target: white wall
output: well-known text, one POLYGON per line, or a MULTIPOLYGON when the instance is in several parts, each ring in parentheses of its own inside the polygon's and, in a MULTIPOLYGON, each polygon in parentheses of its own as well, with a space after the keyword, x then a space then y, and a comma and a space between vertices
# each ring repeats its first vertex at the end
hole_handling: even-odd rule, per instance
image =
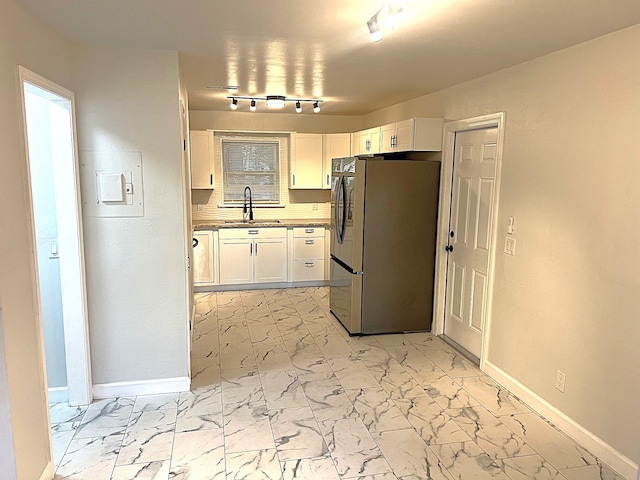
POLYGON ((105 384, 188 377, 187 337, 188 331, 185 243, 181 173, 181 138, 179 111, 178 61, 176 52, 106 48, 85 45, 73 47, 79 151, 81 163, 84 151, 114 152, 141 152, 144 196, 144 217, 105 218, 83 215, 93 384, 105 384))
POLYGON ((21 480, 39 479, 50 460, 50 452, 46 395, 44 389, 43 352, 36 302, 36 288, 35 261, 27 176, 27 164, 25 155, 17 65, 20 64, 68 88, 73 88, 69 45, 25 12, 11 0, 0 0, 0 104, 0 143, 2 147, 2 172, 0 180, 0 297, 3 303, 0 341, 3 341, 4 356, 0 355, 1 371, 6 371, 6 382, 0 389, 0 402, 9 401, 11 426, 7 425, 5 402, 0 418, 1 444, 12 442, 16 459, 3 458, 2 463, 15 463, 16 477, 21 480))
POLYGON ((498 243, 503 242, 509 215, 515 217, 516 257, 505 256, 498 247, 488 360, 634 462, 639 456, 638 400, 640 396, 640 350, 636 347, 640 336, 640 274, 638 207, 640 203, 640 113, 640 26, 636 26, 446 90, 370 114, 364 119, 365 127, 417 116, 459 119, 500 111, 506 112, 506 123, 498 243), (567 373, 565 394, 553 389, 557 369, 567 373))
POLYGON ((211 111, 191 110, 189 114, 190 118, 190 128, 194 130, 214 129, 223 130, 287 132, 312 133, 339 133, 359 131, 361 128, 362 116, 354 116, 324 115, 318 114, 274 113, 227 111, 211 111))

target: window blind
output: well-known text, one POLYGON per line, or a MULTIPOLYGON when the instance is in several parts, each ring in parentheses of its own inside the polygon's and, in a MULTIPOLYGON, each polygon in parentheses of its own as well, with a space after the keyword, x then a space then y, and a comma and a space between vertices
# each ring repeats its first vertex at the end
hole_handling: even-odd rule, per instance
POLYGON ((253 202, 278 203, 280 190, 279 177, 279 141, 231 140, 223 139, 222 144, 223 168, 223 203, 233 203, 242 202, 244 198, 244 190, 246 186, 251 187, 253 202))

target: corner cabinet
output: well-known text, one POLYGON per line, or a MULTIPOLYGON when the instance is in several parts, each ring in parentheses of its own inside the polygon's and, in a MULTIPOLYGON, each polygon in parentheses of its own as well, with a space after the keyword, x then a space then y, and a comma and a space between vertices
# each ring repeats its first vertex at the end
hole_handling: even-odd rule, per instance
POLYGON ((331 189, 331 178, 332 158, 339 158, 351 156, 351 134, 347 133, 340 133, 336 134, 325 134, 323 140, 323 166, 324 168, 323 189, 331 189))
POLYGON ((282 227, 266 227, 261 228, 238 228, 220 229, 219 234, 219 251, 220 285, 227 285, 261 283, 279 283, 287 281, 287 229, 282 227))
POLYGON ((299 134, 295 133, 291 135, 291 147, 289 189, 324 189, 323 145, 323 134, 299 134))
POLYGON ((441 151, 442 147, 443 125, 445 120, 434 118, 414 118, 380 127, 380 153, 387 153, 413 151, 441 151))
POLYGON ((191 176, 191 189, 214 189, 214 166, 213 143, 213 132, 209 131, 202 131, 190 130, 191 176))
POLYGON ((351 156, 351 134, 347 133, 329 134, 301 134, 293 133, 291 137, 290 175, 289 184, 289 189, 331 189, 331 158, 351 156))

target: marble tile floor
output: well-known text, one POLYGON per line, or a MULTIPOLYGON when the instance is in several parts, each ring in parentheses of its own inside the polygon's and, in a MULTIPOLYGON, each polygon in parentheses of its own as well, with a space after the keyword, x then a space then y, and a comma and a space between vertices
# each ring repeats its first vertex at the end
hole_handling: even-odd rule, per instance
POLYGON ((295 479, 332 480, 459 479, 614 480, 623 478, 534 413, 437 338, 427 333, 350 337, 328 310, 328 288, 300 288, 196 294, 196 321, 192 341, 192 392, 99 400, 87 407, 72 408, 63 404, 50 405, 56 479, 91 480, 227 480, 295 479))

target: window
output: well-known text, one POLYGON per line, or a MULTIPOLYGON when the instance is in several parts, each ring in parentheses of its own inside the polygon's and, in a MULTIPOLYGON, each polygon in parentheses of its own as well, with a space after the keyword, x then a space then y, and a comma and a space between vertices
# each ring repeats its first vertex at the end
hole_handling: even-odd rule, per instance
POLYGON ((279 203, 280 184, 279 179, 279 141, 273 140, 223 139, 222 144, 223 176, 223 203, 235 203, 242 202, 244 197, 244 190, 246 186, 251 187, 253 203, 279 203))

